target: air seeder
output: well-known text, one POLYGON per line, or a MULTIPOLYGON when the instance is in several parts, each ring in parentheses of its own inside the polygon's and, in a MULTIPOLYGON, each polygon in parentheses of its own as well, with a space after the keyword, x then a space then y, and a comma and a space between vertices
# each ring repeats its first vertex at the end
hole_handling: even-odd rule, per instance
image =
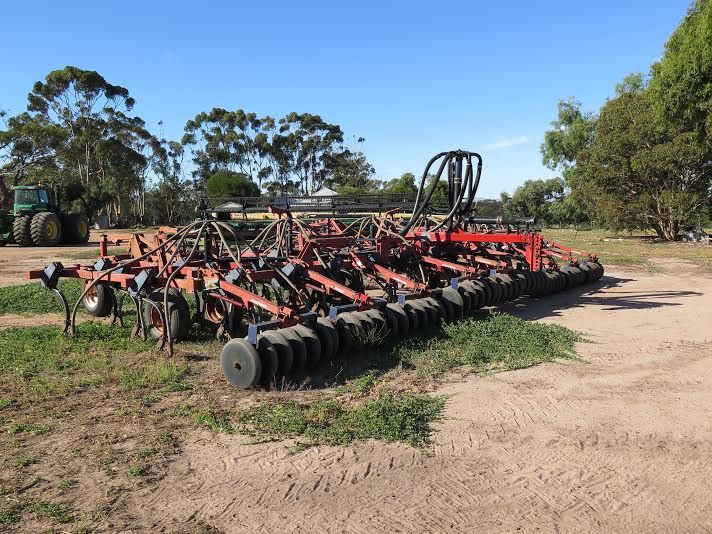
POLYGON ((136 233, 120 243, 129 246, 126 254, 110 255, 109 246, 120 242, 101 238, 99 259, 92 265, 62 266, 59 262, 27 274, 55 292, 65 308, 65 329, 74 333, 78 308, 82 304, 91 315, 121 321, 123 294, 134 302, 136 311, 135 335, 153 339, 172 356, 174 344, 185 340, 196 323, 211 328, 218 337, 227 339, 219 359, 227 382, 239 388, 272 384, 278 377, 307 373, 322 363, 343 358, 393 338, 417 332, 440 323, 456 321, 478 309, 526 296, 538 297, 598 280, 604 272, 595 255, 550 242, 533 228, 533 220, 478 217, 475 198, 482 171, 482 158, 476 153, 458 150, 434 155, 424 171, 410 217, 396 218, 396 210, 347 217, 312 213, 295 217, 288 207, 270 209, 278 218, 248 231, 212 216, 214 210, 204 205, 199 219, 184 228, 162 228, 151 238, 136 233), (56 285, 61 277, 82 279, 86 289, 72 308, 56 285), (439 180, 448 180, 448 208, 434 210, 431 200, 439 180), (435 179, 426 187, 426 179, 436 165, 435 179), (184 295, 192 295, 195 301, 193 313, 184 295))

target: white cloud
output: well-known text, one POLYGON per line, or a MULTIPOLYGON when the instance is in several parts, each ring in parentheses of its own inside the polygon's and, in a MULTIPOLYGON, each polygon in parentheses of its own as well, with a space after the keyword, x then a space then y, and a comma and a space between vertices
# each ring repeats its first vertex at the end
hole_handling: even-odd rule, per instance
POLYGON ((523 144, 528 142, 528 136, 521 136, 519 137, 502 139, 491 143, 486 144, 484 148, 487 150, 496 150, 511 147, 517 145, 523 144))

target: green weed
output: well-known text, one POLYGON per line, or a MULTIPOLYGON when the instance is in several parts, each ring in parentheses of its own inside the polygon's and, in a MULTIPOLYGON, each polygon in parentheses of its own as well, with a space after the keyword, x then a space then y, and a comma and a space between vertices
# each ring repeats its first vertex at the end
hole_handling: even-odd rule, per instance
POLYGON ((27 507, 29 510, 37 514, 38 516, 52 519, 60 523, 69 523, 74 521, 74 516, 71 510, 64 504, 47 502, 47 501, 40 500, 33 503, 27 507))
POLYGON ((444 404, 444 399, 425 395, 410 395, 398 396, 383 392, 377 399, 367 401, 357 407, 349 407, 336 400, 318 401, 301 405, 295 402, 265 403, 254 406, 240 415, 239 421, 247 433, 276 435, 282 437, 305 437, 313 443, 344 444, 354 440, 377 439, 392 442, 403 442, 417 447, 425 444, 430 433, 430 424, 439 414, 444 404))
POLYGON ((17 459, 14 464, 16 468, 23 468, 27 467, 36 463, 36 459, 34 457, 30 456, 24 456, 17 459))
POLYGON ((202 410, 194 413, 194 420, 197 425, 206 427, 217 433, 231 433, 234 431, 230 423, 225 415, 207 410, 202 410))
POLYGON ((172 391, 185 388, 181 386, 182 378, 188 373, 188 366, 177 364, 171 361, 159 360, 147 365, 138 371, 130 371, 124 374, 121 379, 121 383, 124 388, 129 390, 151 386, 157 386, 170 387, 172 391))
MULTIPOLYGON (((38 283, 29 283, 20 285, 3 287, 0 288, 0 315, 11 314, 29 314, 62 313, 62 307, 53 293, 44 288, 38 283)), ((78 300, 83 290, 83 285, 79 280, 67 279, 59 281, 58 288, 64 293, 71 305, 78 300)))
POLYGON ((435 376, 454 367, 467 366, 477 372, 484 372, 517 369, 560 358, 569 359, 575 357, 573 344, 581 339, 580 335, 566 328, 556 325, 526 321, 508 314, 494 313, 489 315, 467 319, 461 322, 445 325, 440 335, 416 338, 406 340, 393 349, 393 355, 406 366, 413 368, 421 375, 435 376))
POLYGON ((11 387, 18 387, 37 394, 62 393, 115 379, 126 371, 127 364, 120 356, 129 353, 139 353, 147 350, 147 345, 137 340, 129 340, 129 329, 114 327, 98 322, 88 322, 79 324, 75 338, 64 335, 58 327, 19 327, 0 330, 0 382, 10 382, 11 387))
POLYGON ((29 433, 37 435, 45 433, 50 430, 48 426, 34 423, 28 423, 12 422, 7 432, 11 434, 29 433))

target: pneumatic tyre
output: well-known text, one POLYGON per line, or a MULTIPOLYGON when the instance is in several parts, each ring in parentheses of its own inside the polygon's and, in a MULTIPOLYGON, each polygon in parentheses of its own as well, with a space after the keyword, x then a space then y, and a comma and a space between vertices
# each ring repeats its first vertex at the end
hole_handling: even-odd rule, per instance
POLYGON ((16 243, 22 247, 28 247, 33 245, 33 242, 31 232, 31 227, 32 215, 26 215, 15 218, 13 222, 13 236, 16 243))
POLYGON ((92 287, 83 300, 83 304, 86 312, 95 317, 106 317, 110 315, 113 309, 115 302, 115 295, 113 289, 105 284, 100 283, 92 287))
POLYGON ((88 218, 82 214, 66 214, 61 216, 63 238, 65 243, 80 244, 88 243, 90 231, 88 218))
MULTIPOLYGON (((177 291, 169 290, 168 297, 168 307, 165 311, 165 315, 170 325, 172 342, 181 341, 187 338, 191 326, 189 306, 184 297, 177 291)), ((144 302, 142 312, 145 326, 148 334, 152 339, 157 340, 162 338, 164 330, 164 326, 162 318, 159 312, 152 304, 144 302)), ((159 307, 163 307, 164 295, 163 291, 157 291, 150 294, 147 299, 157 303, 159 307)))
POLYGON ((56 214, 49 212, 43 212, 35 215, 32 219, 30 230, 33 243, 37 246, 43 247, 56 246, 62 240, 62 227, 60 219, 56 214))

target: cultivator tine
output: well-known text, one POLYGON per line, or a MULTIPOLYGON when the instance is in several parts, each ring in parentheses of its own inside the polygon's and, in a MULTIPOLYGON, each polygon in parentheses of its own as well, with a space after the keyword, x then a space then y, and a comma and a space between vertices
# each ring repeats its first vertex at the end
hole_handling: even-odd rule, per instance
POLYGON ((71 335, 74 336, 75 334, 75 330, 71 317, 69 304, 65 296, 62 291, 56 288, 51 288, 51 290, 63 306, 64 314, 64 322, 63 333, 67 333, 67 331, 71 329, 71 335))
POLYGON ((112 309, 112 313, 110 319, 110 323, 113 327, 117 322, 122 329, 124 327, 123 312, 124 294, 123 291, 118 299, 114 299, 114 303, 112 309))
POLYGON ((143 306, 143 299, 129 294, 135 308, 137 317, 135 325, 131 335, 132 341, 136 336, 140 335, 143 342, 147 341, 147 336, 146 329, 142 312, 143 306))

